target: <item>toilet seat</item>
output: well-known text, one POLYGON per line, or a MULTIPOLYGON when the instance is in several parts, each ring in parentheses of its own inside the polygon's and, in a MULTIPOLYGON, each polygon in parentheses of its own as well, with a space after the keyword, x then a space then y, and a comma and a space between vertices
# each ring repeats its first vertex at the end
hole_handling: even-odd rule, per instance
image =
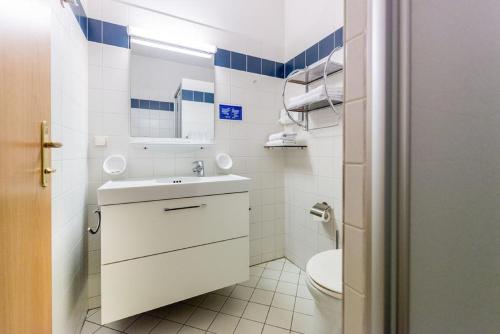
POLYGON ((335 250, 324 251, 313 256, 308 262, 306 267, 306 271, 310 284, 322 292, 339 299, 342 299, 342 249, 333 249, 335 250))

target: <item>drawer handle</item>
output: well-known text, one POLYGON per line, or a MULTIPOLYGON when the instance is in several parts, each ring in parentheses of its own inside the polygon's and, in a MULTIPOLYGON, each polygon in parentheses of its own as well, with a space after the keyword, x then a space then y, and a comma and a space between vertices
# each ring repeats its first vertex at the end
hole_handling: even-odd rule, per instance
POLYGON ((207 206, 207 204, 201 204, 199 205, 189 206, 173 208, 164 208, 165 213, 166 212, 179 210, 190 209, 199 208, 207 206))

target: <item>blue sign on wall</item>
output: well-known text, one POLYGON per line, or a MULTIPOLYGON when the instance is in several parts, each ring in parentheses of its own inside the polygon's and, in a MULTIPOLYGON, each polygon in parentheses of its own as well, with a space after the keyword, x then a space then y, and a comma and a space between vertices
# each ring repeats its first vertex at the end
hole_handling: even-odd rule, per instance
POLYGON ((219 107, 219 119, 228 120, 242 120, 242 115, 243 111, 241 106, 236 106, 220 104, 219 107))

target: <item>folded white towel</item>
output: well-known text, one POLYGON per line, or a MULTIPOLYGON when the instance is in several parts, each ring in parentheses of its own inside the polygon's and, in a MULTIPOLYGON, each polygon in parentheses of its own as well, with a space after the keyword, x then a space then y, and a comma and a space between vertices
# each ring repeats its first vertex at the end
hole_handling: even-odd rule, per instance
POLYGON ((298 143, 294 140, 271 140, 273 141, 268 141, 266 144, 266 146, 280 146, 291 145, 295 145, 298 143))
POLYGON ((269 141, 284 139, 295 139, 297 135, 297 133, 293 133, 279 132, 280 133, 271 134, 269 137, 269 141))
MULTIPOLYGON (((294 123, 288 116, 285 110, 283 108, 280 112, 280 116, 278 122, 280 124, 284 126, 289 125, 293 125, 294 123)), ((292 117, 294 117, 293 113, 292 112, 292 117)))
MULTIPOLYGON (((292 97, 289 101, 288 105, 287 105, 289 109, 293 109, 312 103, 324 100, 327 98, 324 85, 320 85, 322 86, 317 87, 302 95, 292 97)), ((341 101, 343 100, 343 87, 331 87, 327 86, 328 95, 334 100, 341 101)))

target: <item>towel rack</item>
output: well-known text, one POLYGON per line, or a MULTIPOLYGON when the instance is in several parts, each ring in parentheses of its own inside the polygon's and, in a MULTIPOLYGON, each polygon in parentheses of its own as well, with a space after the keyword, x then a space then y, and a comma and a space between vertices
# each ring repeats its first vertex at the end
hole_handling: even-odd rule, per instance
POLYGON ((302 128, 306 131, 331 127, 339 125, 341 117, 341 113, 336 106, 344 102, 342 101, 334 100, 328 91, 327 84, 327 78, 331 75, 335 74, 343 70, 343 66, 339 64, 331 62, 331 59, 335 53, 343 48, 340 46, 333 49, 331 53, 320 62, 302 69, 296 69, 289 74, 285 80, 282 92, 282 100, 285 112, 290 120, 296 125, 302 128), (301 84, 306 87, 306 92, 309 92, 309 85, 323 78, 325 93, 328 98, 302 107, 301 108, 289 109, 286 104, 285 97, 286 90, 288 83, 301 84), (309 125, 309 112, 321 109, 330 107, 337 117, 335 123, 332 125, 310 129, 309 125), (301 114, 301 120, 297 121, 289 112, 297 112, 301 114), (321 64, 324 67, 321 69, 321 64))

